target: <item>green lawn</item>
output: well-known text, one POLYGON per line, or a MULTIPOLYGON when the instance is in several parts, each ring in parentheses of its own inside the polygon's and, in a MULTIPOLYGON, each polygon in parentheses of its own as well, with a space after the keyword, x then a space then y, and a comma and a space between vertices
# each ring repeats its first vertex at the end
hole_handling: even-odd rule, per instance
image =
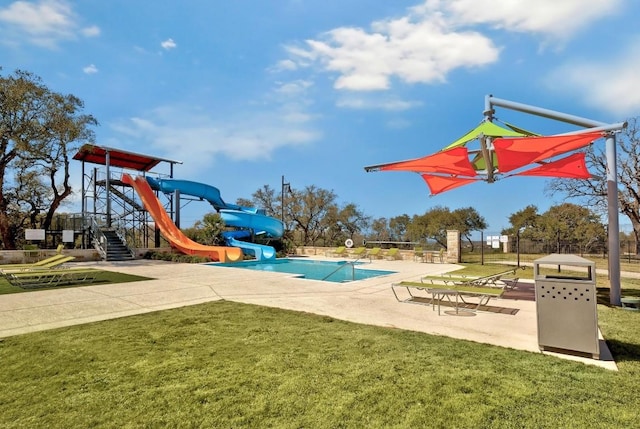
MULTIPOLYGON (((120 283, 145 280, 149 280, 150 278, 108 271, 100 271, 92 284, 116 283, 120 283)), ((57 289, 64 287, 73 287, 82 286, 82 284, 75 284, 71 286, 58 286, 51 288, 39 288, 23 289, 19 287, 11 285, 4 277, 0 276, 0 295, 27 292, 36 290, 57 289)))
POLYGON ((640 406, 640 314, 599 305, 600 324, 621 369, 616 372, 548 356, 402 330, 361 325, 310 314, 228 302, 218 302, 7 338, 0 342, 0 428, 172 427, 385 428, 453 427, 466 428, 612 428, 637 427, 640 406))

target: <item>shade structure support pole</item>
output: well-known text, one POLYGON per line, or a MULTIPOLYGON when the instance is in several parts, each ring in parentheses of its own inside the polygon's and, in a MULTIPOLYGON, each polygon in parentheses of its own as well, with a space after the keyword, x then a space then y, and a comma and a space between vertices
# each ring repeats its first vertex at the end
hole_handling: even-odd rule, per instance
POLYGON ((606 138, 607 182, 607 201, 609 226, 608 231, 609 265, 610 293, 610 303, 617 306, 621 306, 620 257, 618 203, 617 168, 617 159, 615 135, 610 135, 606 138))
MULTIPOLYGON (((621 305, 620 265, 619 226, 618 192, 615 136, 610 133, 606 139, 607 185, 608 222, 609 271, 610 285, 610 303, 617 306, 621 305)), ((616 131, 626 128, 627 122, 609 124, 564 113, 493 97, 488 94, 485 98, 485 106, 484 115, 488 118, 493 118, 493 107, 497 106, 538 116, 588 128, 606 129, 606 131, 616 131)))

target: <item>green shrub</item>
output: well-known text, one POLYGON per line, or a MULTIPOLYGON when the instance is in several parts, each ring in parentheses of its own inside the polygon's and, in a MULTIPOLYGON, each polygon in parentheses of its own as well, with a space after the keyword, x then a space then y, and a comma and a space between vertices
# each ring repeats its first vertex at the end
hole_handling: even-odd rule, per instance
POLYGON ((202 263, 211 262, 212 259, 198 255, 189 255, 177 253, 159 252, 151 251, 147 251, 143 256, 144 259, 159 260, 175 262, 184 263, 202 263))

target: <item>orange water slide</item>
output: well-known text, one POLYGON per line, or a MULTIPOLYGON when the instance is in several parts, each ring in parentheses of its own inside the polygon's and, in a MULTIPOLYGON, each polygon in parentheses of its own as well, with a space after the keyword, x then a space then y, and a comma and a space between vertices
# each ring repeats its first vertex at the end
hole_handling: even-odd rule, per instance
POLYGON ((171 219, 144 177, 140 176, 134 178, 127 174, 122 174, 122 182, 133 187, 139 196, 146 210, 150 213, 161 233, 170 243, 173 247, 186 254, 204 256, 216 261, 225 262, 233 262, 243 260, 243 254, 241 248, 218 246, 206 246, 193 241, 183 234, 171 219))

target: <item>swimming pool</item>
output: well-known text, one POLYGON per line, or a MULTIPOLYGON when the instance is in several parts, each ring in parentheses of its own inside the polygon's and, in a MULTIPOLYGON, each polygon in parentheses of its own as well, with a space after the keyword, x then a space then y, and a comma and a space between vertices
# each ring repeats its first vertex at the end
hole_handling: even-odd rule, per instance
POLYGON ((348 261, 330 261, 304 260, 284 258, 268 261, 246 261, 234 263, 216 263, 210 265, 229 267, 248 269, 252 270, 276 272, 293 274, 300 278, 333 282, 347 282, 357 280, 361 280, 396 273, 392 271, 363 269, 359 267, 360 263, 352 263, 348 261))

